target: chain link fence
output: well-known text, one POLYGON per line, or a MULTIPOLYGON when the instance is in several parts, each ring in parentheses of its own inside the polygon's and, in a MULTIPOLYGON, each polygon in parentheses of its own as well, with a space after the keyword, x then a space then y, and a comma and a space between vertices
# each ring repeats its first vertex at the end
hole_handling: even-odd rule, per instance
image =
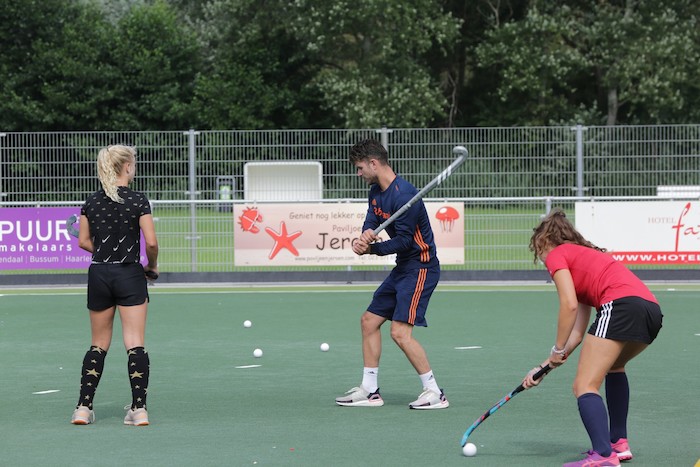
MULTIPOLYGON (((153 204, 161 248, 161 270, 175 272, 248 272, 266 269, 233 267, 233 235, 236 223, 231 213, 232 205, 257 202, 246 196, 247 164, 280 162, 283 177, 295 178, 287 163, 309 162, 318 167, 321 191, 312 201, 335 203, 366 199, 367 187, 347 160, 349 147, 362 138, 379 138, 388 149, 391 164, 397 172, 420 188, 452 162, 455 145, 464 145, 471 156, 462 168, 427 196, 431 200, 460 201, 465 203, 465 264, 445 268, 472 271, 540 271, 526 247, 533 227, 553 205, 572 211, 575 200, 697 199, 700 191, 700 125, 647 126, 403 129, 220 131, 0 133, 0 207, 80 205, 87 196, 99 188, 95 159, 100 148, 110 144, 128 144, 138 148, 138 173, 133 188, 145 192, 153 204)), ((267 201, 285 202, 306 201, 292 185, 271 177, 267 201)), ((301 267, 288 270, 320 270, 324 268, 301 267)))

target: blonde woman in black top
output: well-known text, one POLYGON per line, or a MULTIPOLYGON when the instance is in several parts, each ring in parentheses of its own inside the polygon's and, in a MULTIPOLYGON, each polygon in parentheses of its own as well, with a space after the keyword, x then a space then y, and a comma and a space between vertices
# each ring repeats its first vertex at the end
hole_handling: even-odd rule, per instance
POLYGON ((95 421, 93 407, 95 392, 102 375, 106 354, 110 347, 115 314, 118 308, 122 326, 124 343, 128 356, 128 372, 132 390, 132 402, 123 421, 128 425, 142 426, 149 424, 146 403, 149 375, 149 356, 145 349, 145 332, 148 303, 147 277, 157 277, 158 244, 149 202, 143 194, 132 190, 127 186, 133 181, 136 171, 136 150, 130 146, 115 145, 100 149, 97 160, 98 175, 102 188, 87 199, 81 210, 79 234, 79 246, 92 254, 92 262, 88 272, 87 305, 91 322, 92 343, 83 360, 79 400, 70 422, 77 425, 87 425, 95 421), (140 262, 140 236, 143 232, 147 261, 145 268, 140 262))

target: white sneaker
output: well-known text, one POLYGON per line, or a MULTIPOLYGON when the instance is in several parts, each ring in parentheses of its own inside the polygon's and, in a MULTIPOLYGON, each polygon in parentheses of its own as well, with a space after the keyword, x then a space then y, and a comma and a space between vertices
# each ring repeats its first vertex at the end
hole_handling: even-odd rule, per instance
POLYGON ((424 390, 417 399, 409 404, 409 409, 418 409, 422 410, 433 409, 443 409, 449 407, 449 403, 445 396, 444 391, 441 390, 440 394, 430 389, 424 388, 424 390))
POLYGON ((355 387, 349 390, 342 396, 336 398, 335 400, 336 404, 342 406, 365 407, 378 407, 383 406, 384 402, 379 392, 379 387, 375 392, 370 393, 361 386, 359 387, 355 387))
POLYGON ((129 408, 124 419, 124 425, 140 426, 144 426, 149 425, 148 414, 145 408, 138 408, 134 410, 129 407, 129 408))
POLYGON ((72 416, 71 423, 77 425, 87 425, 93 423, 95 420, 95 416, 94 411, 85 406, 80 406, 75 409, 72 416))

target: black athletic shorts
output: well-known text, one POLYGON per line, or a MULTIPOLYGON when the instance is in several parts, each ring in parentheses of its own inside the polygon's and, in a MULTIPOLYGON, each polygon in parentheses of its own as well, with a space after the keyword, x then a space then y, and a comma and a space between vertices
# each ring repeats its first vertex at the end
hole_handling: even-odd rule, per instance
POLYGON ((634 296, 617 299, 602 305, 597 311, 596 318, 588 330, 589 334, 608 339, 623 341, 634 341, 649 344, 656 338, 662 326, 663 315, 658 304, 634 296))
POLYGON ((143 267, 140 263, 117 264, 91 264, 88 271, 87 306, 89 310, 98 311, 110 308, 116 305, 129 306, 141 305, 149 300, 147 284, 143 267))

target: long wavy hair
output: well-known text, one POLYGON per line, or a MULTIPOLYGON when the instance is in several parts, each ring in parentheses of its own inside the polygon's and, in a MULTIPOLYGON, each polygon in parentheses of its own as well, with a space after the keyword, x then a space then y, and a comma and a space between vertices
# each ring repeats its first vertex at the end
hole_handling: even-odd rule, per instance
POLYGON ((136 151, 133 147, 122 145, 111 145, 100 150, 97 159, 97 165, 98 177, 107 196, 112 200, 118 203, 124 203, 124 201, 118 194, 117 180, 125 164, 135 160, 136 151))
POLYGON ((594 249, 603 252, 607 249, 598 247, 583 237, 566 217, 564 211, 556 207, 545 217, 537 227, 533 229, 534 232, 530 240, 529 248, 534 254, 534 262, 537 263, 542 252, 548 247, 554 247, 566 243, 571 243, 594 249))

